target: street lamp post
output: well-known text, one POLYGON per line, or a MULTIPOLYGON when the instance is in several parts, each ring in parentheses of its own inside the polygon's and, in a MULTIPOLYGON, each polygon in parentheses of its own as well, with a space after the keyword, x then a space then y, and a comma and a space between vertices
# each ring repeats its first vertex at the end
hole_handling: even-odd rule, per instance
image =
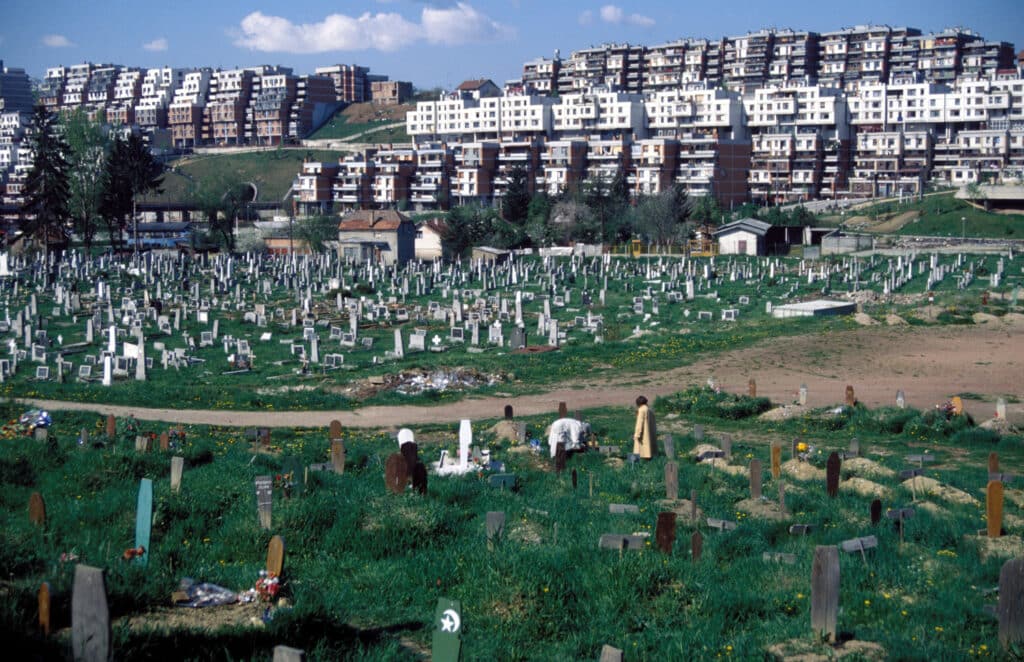
POLYGON ((962 242, 965 242, 966 232, 965 233, 966 227, 966 217, 964 216, 963 215, 961 219, 962 223, 962 242))

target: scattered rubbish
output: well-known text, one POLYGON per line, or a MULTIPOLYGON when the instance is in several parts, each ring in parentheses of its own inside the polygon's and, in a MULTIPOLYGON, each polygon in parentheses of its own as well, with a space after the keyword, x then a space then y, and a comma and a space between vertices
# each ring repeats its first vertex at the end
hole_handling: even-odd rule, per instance
POLYGON ((179 589, 174 595, 174 601, 177 606, 196 608, 232 604, 239 601, 239 595, 226 588, 210 583, 197 583, 192 578, 184 577, 180 582, 179 589))

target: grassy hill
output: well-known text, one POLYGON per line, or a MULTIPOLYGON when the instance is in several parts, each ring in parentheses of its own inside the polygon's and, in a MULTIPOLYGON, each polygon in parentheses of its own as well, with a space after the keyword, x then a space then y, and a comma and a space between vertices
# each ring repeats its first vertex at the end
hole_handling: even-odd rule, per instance
MULTIPOLYGON (((392 124, 405 121, 406 113, 414 108, 408 105, 388 106, 378 106, 370 103, 350 104, 343 110, 337 113, 308 138, 313 140, 322 139, 344 139, 362 133, 370 131, 383 124, 392 124)), ((388 138, 385 142, 399 142, 400 138, 388 138)), ((409 140, 407 136, 401 141, 409 140)), ((404 128, 400 131, 404 135, 404 128)), ((366 142, 372 142, 369 138, 366 142)))
MULTIPOLYGON (((927 196, 921 200, 911 200, 903 203, 888 201, 861 207, 847 215, 847 226, 860 231, 912 235, 959 237, 963 235, 974 238, 1009 239, 1024 239, 1024 215, 987 212, 955 197, 953 190, 940 194, 927 196)), ((840 217, 833 215, 828 220, 838 221, 840 217)))

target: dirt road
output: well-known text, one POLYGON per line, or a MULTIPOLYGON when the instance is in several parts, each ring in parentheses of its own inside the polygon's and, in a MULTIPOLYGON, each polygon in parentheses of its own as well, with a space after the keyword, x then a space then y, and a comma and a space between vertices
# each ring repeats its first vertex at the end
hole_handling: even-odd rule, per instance
POLYGON ((965 407, 978 421, 993 417, 996 397, 1006 397, 1011 422, 1024 417, 1024 324, 997 321, 967 326, 873 326, 844 331, 767 340, 750 347, 724 353, 672 370, 641 375, 627 374, 599 381, 564 384, 543 393, 512 398, 470 397, 456 403, 437 406, 373 406, 350 411, 310 411, 250 412, 166 409, 22 399, 23 403, 52 410, 73 409, 170 422, 239 426, 312 427, 327 426, 333 418, 350 427, 382 428, 500 417, 505 404, 512 404, 517 415, 555 413, 561 400, 572 410, 608 406, 629 406, 640 393, 649 397, 674 393, 690 385, 706 383, 710 376, 725 390, 745 394, 751 377, 756 380, 758 394, 778 403, 794 402, 801 384, 808 385, 808 405, 821 406, 843 402, 846 385, 853 385, 857 398, 870 407, 894 405, 897 389, 905 392, 908 406, 925 409, 945 401, 954 394, 966 394, 965 407))

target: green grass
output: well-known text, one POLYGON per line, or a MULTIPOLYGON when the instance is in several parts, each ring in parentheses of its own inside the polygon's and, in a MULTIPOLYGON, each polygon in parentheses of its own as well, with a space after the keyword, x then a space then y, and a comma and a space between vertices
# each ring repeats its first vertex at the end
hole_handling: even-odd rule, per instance
MULTIPOLYGON (((654 550, 622 554, 596 548, 601 533, 653 532, 663 488, 664 456, 634 467, 612 464, 594 452, 571 457, 569 467, 579 475, 579 489, 547 468, 548 461, 512 452, 486 432, 492 421, 474 421, 475 438, 520 477, 519 490, 495 491, 475 476, 430 480, 427 496, 387 494, 382 481, 383 459, 396 448, 389 435, 347 430, 348 469, 344 475, 313 473, 305 496, 289 498, 275 489, 272 531, 259 530, 252 477, 280 473, 286 457, 309 463, 327 461, 326 430, 274 430, 273 444, 281 455, 254 455, 239 429, 191 426, 178 453, 187 459, 181 494, 170 493, 167 478, 170 452, 135 453, 123 420, 116 441, 103 448, 79 448, 74 441, 82 427, 101 434, 99 416, 55 411, 47 445, 5 432, 0 443, 0 524, 6 535, 0 550, 0 574, 7 579, 0 619, 11 655, 62 659, 69 646, 67 632, 43 642, 35 633, 35 593, 41 581, 51 582, 56 628, 68 626, 73 564, 59 562, 61 553, 74 552, 81 562, 105 568, 112 615, 140 615, 165 606, 183 576, 243 591, 255 582, 271 533, 286 539, 285 592, 293 607, 276 611, 265 627, 208 632, 114 627, 117 659, 138 659, 174 648, 181 659, 268 659, 273 646, 282 643, 306 649, 308 659, 414 659, 398 642, 400 636, 429 650, 434 606, 441 595, 463 602, 463 659, 596 659, 603 643, 623 648, 630 659, 763 659, 767 646, 795 638, 814 648, 810 624, 810 569, 814 548, 862 535, 877 535, 880 547, 866 557, 842 556, 839 630, 882 645, 891 657, 906 659, 956 659, 999 650, 995 619, 985 613, 1003 559, 980 561, 970 535, 984 526, 984 509, 918 494, 937 508, 918 506, 901 543, 894 527, 867 523, 870 499, 845 490, 830 500, 819 482, 786 479, 789 521, 775 522, 746 515, 735 503, 747 496, 747 480, 683 458, 679 463, 680 491, 696 490, 704 515, 738 521, 737 530, 719 533, 701 526, 705 546, 699 563, 688 556, 692 526, 681 520, 672 556, 654 550), (153 478, 155 514, 148 569, 120 560, 121 551, 133 545, 135 497, 141 477, 153 478), (490 552, 483 536, 486 511, 507 512, 507 536, 490 552), (27 523, 26 501, 33 490, 46 498, 49 520, 44 531, 27 523), (764 563, 764 550, 796 554, 796 565, 764 563), (608 503, 636 503, 640 515, 609 515, 608 503), (792 521, 818 525, 807 538, 787 535, 792 521)), ((821 469, 826 455, 859 436, 863 454, 894 472, 903 468, 903 454, 926 446, 939 458, 925 474, 977 496, 985 483, 988 452, 998 450, 1003 466, 1022 466, 1022 439, 968 436, 930 443, 915 437, 900 420, 923 416, 922 412, 855 409, 840 429, 808 416, 802 437, 822 451, 810 460, 821 469)), ((662 435, 673 432, 680 455, 693 448, 692 423, 706 422, 710 439, 728 430, 733 436, 733 465, 758 457, 768 467, 765 427, 750 416, 716 415, 718 397, 700 388, 677 397, 700 401, 693 419, 666 398, 654 402, 662 435)), ((633 414, 625 408, 585 412, 601 442, 628 450, 633 414)), ((457 425, 438 425, 416 430, 424 460, 457 450, 457 425)), ((895 479, 875 478, 890 489, 884 508, 908 506, 913 495, 895 479)), ((553 416, 526 418, 529 436, 540 438, 553 416)), ((1007 512, 1020 518, 1022 509, 1007 499, 1007 512)), ((142 432, 160 432, 162 425, 144 422, 142 432)), ((783 425, 775 436, 785 441, 793 430, 783 425)), ((20 412, 7 407, 1 414, 8 421, 20 412)), ((776 493, 766 470, 765 494, 776 493)), ((973 431, 966 420, 955 427, 973 431)))
POLYGON ((307 156, 324 161, 337 161, 343 152, 298 148, 283 148, 270 151, 232 154, 194 155, 170 165, 172 169, 164 175, 164 193, 160 196, 146 196, 145 201, 180 201, 189 199, 192 182, 218 176, 228 172, 244 181, 255 183, 258 189, 258 202, 278 202, 283 198, 301 170, 303 161, 307 156))
MULTIPOLYGON (((909 212, 919 212, 921 216, 903 226, 896 234, 905 235, 938 236, 957 238, 963 235, 970 238, 1009 239, 1024 239, 1024 214, 997 214, 980 209, 954 197, 954 191, 938 195, 929 195, 921 200, 909 199, 905 203, 886 202, 859 208, 850 215, 883 218, 909 212)), ((835 222, 839 217, 831 217, 835 222)))
MULTIPOLYGON (((316 132, 309 136, 309 139, 317 140, 326 139, 345 139, 364 132, 372 132, 383 124, 389 124, 394 122, 393 120, 364 122, 349 122, 345 115, 339 113, 319 128, 316 132)), ((359 142, 372 142, 368 136, 359 139, 359 142)), ((405 134, 404 128, 395 130, 405 134)))

